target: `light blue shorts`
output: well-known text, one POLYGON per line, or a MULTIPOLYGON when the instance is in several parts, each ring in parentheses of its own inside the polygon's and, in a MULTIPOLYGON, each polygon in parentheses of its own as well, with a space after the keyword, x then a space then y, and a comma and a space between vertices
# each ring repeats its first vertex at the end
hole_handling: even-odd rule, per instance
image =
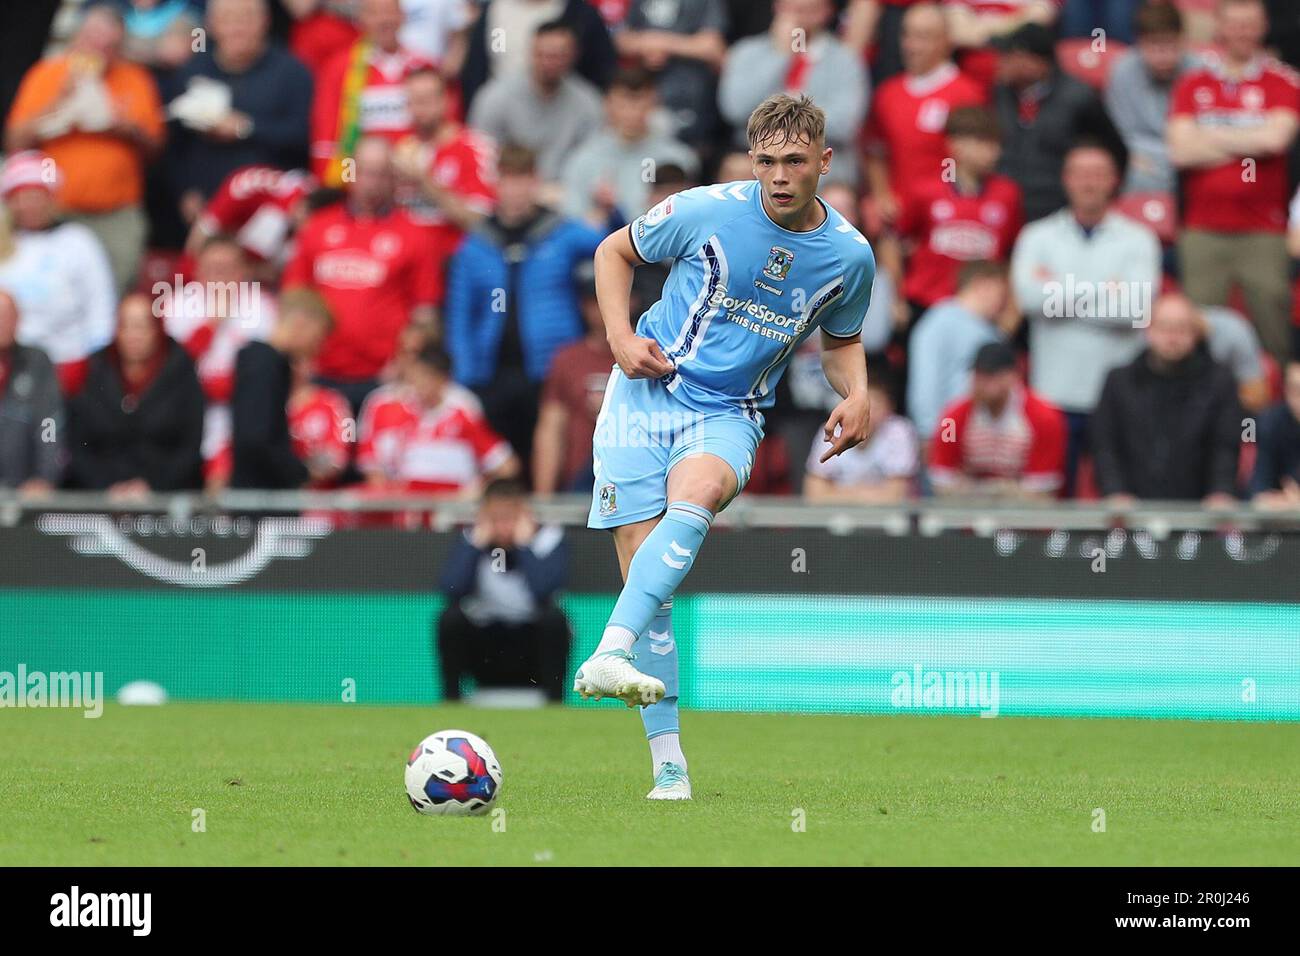
POLYGON ((738 405, 701 403, 689 400, 680 387, 672 388, 660 379, 628 379, 615 364, 607 386, 593 437, 594 489, 587 527, 607 529, 651 518, 663 513, 667 506, 667 480, 670 470, 683 458, 705 452, 726 460, 736 474, 739 495, 749 478, 756 451, 763 436, 763 415, 752 407, 747 410, 738 405))

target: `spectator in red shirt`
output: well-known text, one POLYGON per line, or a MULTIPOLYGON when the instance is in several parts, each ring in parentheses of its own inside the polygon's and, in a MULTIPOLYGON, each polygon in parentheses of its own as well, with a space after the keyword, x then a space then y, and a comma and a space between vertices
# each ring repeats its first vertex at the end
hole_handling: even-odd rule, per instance
POLYGON ((930 444, 929 475, 935 492, 941 496, 975 496, 1027 500, 1051 498, 1062 485, 1066 430, 1062 413, 1021 384, 1015 353, 1003 343, 989 343, 979 349, 972 367, 972 394, 946 407, 930 444))
POLYGON ((412 71, 405 83, 412 133, 397 143, 394 158, 399 177, 398 198, 414 220, 427 228, 440 268, 456 249, 464 235, 493 210, 496 200, 496 147, 489 137, 456 121, 451 112, 451 102, 445 80, 432 67, 412 71))
POLYGON ((477 497, 485 480, 518 476, 520 464, 509 444, 490 428, 483 416, 448 395, 451 363, 446 353, 436 346, 428 346, 407 367, 403 384, 381 388, 368 398, 360 416, 358 465, 371 489, 386 492, 420 491, 470 498, 477 497))
POLYGON ((399 0, 361 0, 358 18, 362 33, 359 39, 345 50, 334 55, 318 73, 312 109, 310 154, 313 172, 330 187, 342 186, 347 179, 345 161, 353 157, 362 136, 381 136, 395 143, 412 132, 406 97, 405 78, 415 70, 432 66, 424 58, 402 46, 398 38, 404 18, 399 0))
POLYGON ((867 143, 866 171, 875 205, 886 221, 891 223, 910 194, 942 180, 946 160, 950 156, 944 131, 951 112, 960 107, 985 103, 985 92, 952 63, 946 20, 937 5, 925 4, 910 8, 903 17, 902 54, 905 72, 880 85, 864 132, 867 143))
POLYGON ((1240 285, 1264 347, 1283 365, 1290 355, 1288 263, 1285 238, 1288 194, 1287 154, 1300 130, 1300 81, 1293 70, 1266 56, 1262 46, 1269 22, 1262 0, 1221 0, 1216 20, 1223 53, 1183 76, 1173 91, 1168 132, 1170 159, 1182 173, 1185 200, 1184 231, 1178 245, 1184 289, 1193 300, 1208 305, 1226 305, 1233 286, 1240 285))
POLYGON ((356 0, 282 0, 282 4, 294 21, 289 31, 288 46, 291 53, 317 77, 323 68, 336 55, 356 41, 359 32, 355 22, 356 0))
POLYGON ((390 143, 380 138, 368 138, 359 143, 356 154, 356 179, 345 203, 319 211, 310 218, 299 235, 297 251, 285 271, 284 287, 311 285, 323 295, 335 317, 335 328, 318 359, 319 383, 343 392, 355 410, 377 385, 380 372, 394 356, 400 331, 410 322, 433 323, 434 306, 441 296, 441 279, 425 233, 395 201, 396 180, 390 143))
POLYGON ((226 178, 195 220, 186 242, 185 251, 190 256, 196 256, 206 240, 218 235, 231 235, 256 264, 269 263, 267 279, 278 273, 290 256, 292 235, 308 216, 317 185, 315 178, 303 170, 284 171, 267 165, 252 165, 237 169, 226 178))
MULTIPOLYGON (((976 261, 1007 262, 1024 221, 1020 188, 1009 178, 994 172, 1001 157, 1001 137, 997 117, 985 107, 965 107, 954 111, 947 121, 945 155, 952 158, 945 172, 921 184, 904 202, 897 224, 897 232, 911 247, 906 269, 900 280, 903 297, 917 314, 957 292, 959 274, 964 264, 976 261)), ((881 257, 896 268, 897 258, 891 252, 881 257)))
POLYGON ((313 366, 311 359, 298 359, 293 364, 293 384, 288 405, 288 425, 294 454, 307 465, 311 478, 307 487, 315 489, 334 488, 349 462, 352 444, 356 441, 356 424, 346 399, 337 391, 319 386, 312 381, 313 366))

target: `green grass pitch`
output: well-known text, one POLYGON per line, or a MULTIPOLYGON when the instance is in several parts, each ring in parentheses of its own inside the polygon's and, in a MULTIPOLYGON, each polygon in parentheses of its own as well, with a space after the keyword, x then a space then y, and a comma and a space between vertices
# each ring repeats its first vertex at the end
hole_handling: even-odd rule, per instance
POLYGON ((1294 796, 1300 788, 1300 725, 893 716, 857 717, 684 713, 684 738, 697 799, 685 804, 648 803, 649 759, 637 715, 620 707, 490 712, 462 707, 410 708, 173 703, 160 708, 107 707, 101 719, 85 719, 79 711, 7 710, 0 713, 0 865, 506 865, 691 864, 1002 865, 1006 864, 1165 865, 1295 864, 1300 855, 1294 796), (409 749, 429 732, 456 726, 481 734, 493 745, 504 767, 503 816, 454 819, 417 816, 403 794, 402 771, 409 749), (194 810, 202 809, 207 832, 193 832, 194 810), (1095 832, 1096 810, 1105 811, 1105 832, 1095 832))

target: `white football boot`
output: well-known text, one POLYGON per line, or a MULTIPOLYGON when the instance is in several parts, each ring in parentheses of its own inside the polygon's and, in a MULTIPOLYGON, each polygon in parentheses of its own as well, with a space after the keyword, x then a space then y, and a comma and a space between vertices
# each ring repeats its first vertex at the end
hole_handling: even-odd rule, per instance
POLYGON ((584 698, 593 698, 599 700, 605 697, 613 697, 624 701, 629 708, 657 703, 665 695, 665 685, 658 679, 640 672, 631 665, 636 655, 616 649, 594 655, 581 665, 576 674, 573 689, 584 698))
POLYGON ((655 786, 647 795, 647 799, 654 800, 690 800, 692 796, 690 780, 685 770, 677 764, 672 762, 665 762, 660 768, 655 777, 655 786))

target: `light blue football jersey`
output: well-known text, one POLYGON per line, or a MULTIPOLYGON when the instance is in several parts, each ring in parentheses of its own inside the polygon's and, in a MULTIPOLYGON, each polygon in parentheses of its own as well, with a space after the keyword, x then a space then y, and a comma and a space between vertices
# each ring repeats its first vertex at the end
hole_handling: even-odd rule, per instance
POLYGON ((635 252, 648 263, 674 259, 661 298, 639 318, 636 334, 656 340, 676 369, 661 379, 670 388, 699 403, 737 403, 748 416, 774 403, 776 385, 799 344, 818 328, 835 337, 857 336, 868 308, 875 274, 875 258, 868 240, 825 202, 826 222, 811 232, 793 232, 774 223, 762 205, 760 183, 752 180, 691 188, 668 197, 628 226, 635 252))

